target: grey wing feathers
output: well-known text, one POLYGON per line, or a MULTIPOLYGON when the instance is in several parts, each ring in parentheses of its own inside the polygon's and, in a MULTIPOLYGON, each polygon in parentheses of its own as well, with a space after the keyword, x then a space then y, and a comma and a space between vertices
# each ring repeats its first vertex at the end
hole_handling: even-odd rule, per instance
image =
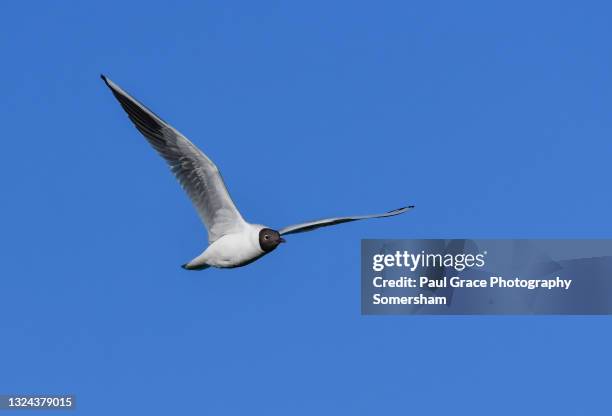
POLYGON ((112 92, 136 127, 145 137, 152 146, 166 161, 195 206, 198 213, 208 231, 208 236, 211 243, 225 234, 239 231, 245 222, 234 204, 228 192, 218 169, 214 163, 185 137, 106 77, 102 75, 101 77, 112 92))
POLYGON ((339 217, 323 219, 289 226, 283 228, 278 232, 282 235, 292 234, 305 232, 314 230, 318 228, 354 221, 373 218, 379 218, 393 216, 401 214, 415 207, 413 206, 408 206, 380 214, 345 217, 339 217))

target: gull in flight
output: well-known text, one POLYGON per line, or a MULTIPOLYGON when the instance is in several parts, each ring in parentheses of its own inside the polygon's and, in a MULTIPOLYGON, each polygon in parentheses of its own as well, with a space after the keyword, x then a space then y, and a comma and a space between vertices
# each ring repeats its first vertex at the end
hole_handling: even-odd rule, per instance
POLYGON ((230 196, 217 166, 187 138, 105 76, 101 75, 102 79, 110 89, 135 126, 144 136, 156 151, 164 158, 193 203, 208 232, 209 246, 199 255, 181 267, 190 270, 201 270, 209 267, 230 268, 244 266, 271 252, 280 244, 285 242, 284 235, 306 232, 319 228, 364 219, 396 216, 409 210, 415 206, 408 206, 380 214, 329 218, 292 225, 276 230, 262 225, 252 224, 244 220, 230 196))

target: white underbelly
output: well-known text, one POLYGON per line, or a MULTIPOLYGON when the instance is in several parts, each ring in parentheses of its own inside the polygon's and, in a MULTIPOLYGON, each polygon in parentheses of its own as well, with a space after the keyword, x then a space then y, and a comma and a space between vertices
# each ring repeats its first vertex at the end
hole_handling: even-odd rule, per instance
POLYGON ((257 245, 253 244, 253 241, 241 234, 231 234, 222 237, 209 246, 201 256, 203 261, 210 266, 219 267, 235 267, 243 265, 252 261, 266 253, 257 245))

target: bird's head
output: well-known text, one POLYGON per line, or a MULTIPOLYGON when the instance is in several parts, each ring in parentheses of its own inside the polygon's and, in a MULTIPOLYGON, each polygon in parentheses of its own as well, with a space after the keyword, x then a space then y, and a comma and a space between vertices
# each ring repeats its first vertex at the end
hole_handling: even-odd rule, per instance
POLYGON ((261 248, 264 252, 269 252, 275 249, 280 243, 284 243, 285 241, 281 236, 279 232, 275 230, 268 228, 262 228, 259 233, 259 244, 261 248))

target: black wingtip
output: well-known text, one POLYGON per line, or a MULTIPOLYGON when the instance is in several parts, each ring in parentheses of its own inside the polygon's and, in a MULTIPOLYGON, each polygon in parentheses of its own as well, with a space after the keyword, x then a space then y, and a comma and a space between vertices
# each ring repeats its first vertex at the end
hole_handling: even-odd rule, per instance
POLYGON ((100 74, 100 77, 109 88, 110 88, 110 85, 108 79, 104 74, 100 74))
POLYGON ((414 205, 409 205, 411 206, 407 206, 396 209, 389 211, 389 213, 392 213, 405 210, 414 208, 416 206, 414 205))

